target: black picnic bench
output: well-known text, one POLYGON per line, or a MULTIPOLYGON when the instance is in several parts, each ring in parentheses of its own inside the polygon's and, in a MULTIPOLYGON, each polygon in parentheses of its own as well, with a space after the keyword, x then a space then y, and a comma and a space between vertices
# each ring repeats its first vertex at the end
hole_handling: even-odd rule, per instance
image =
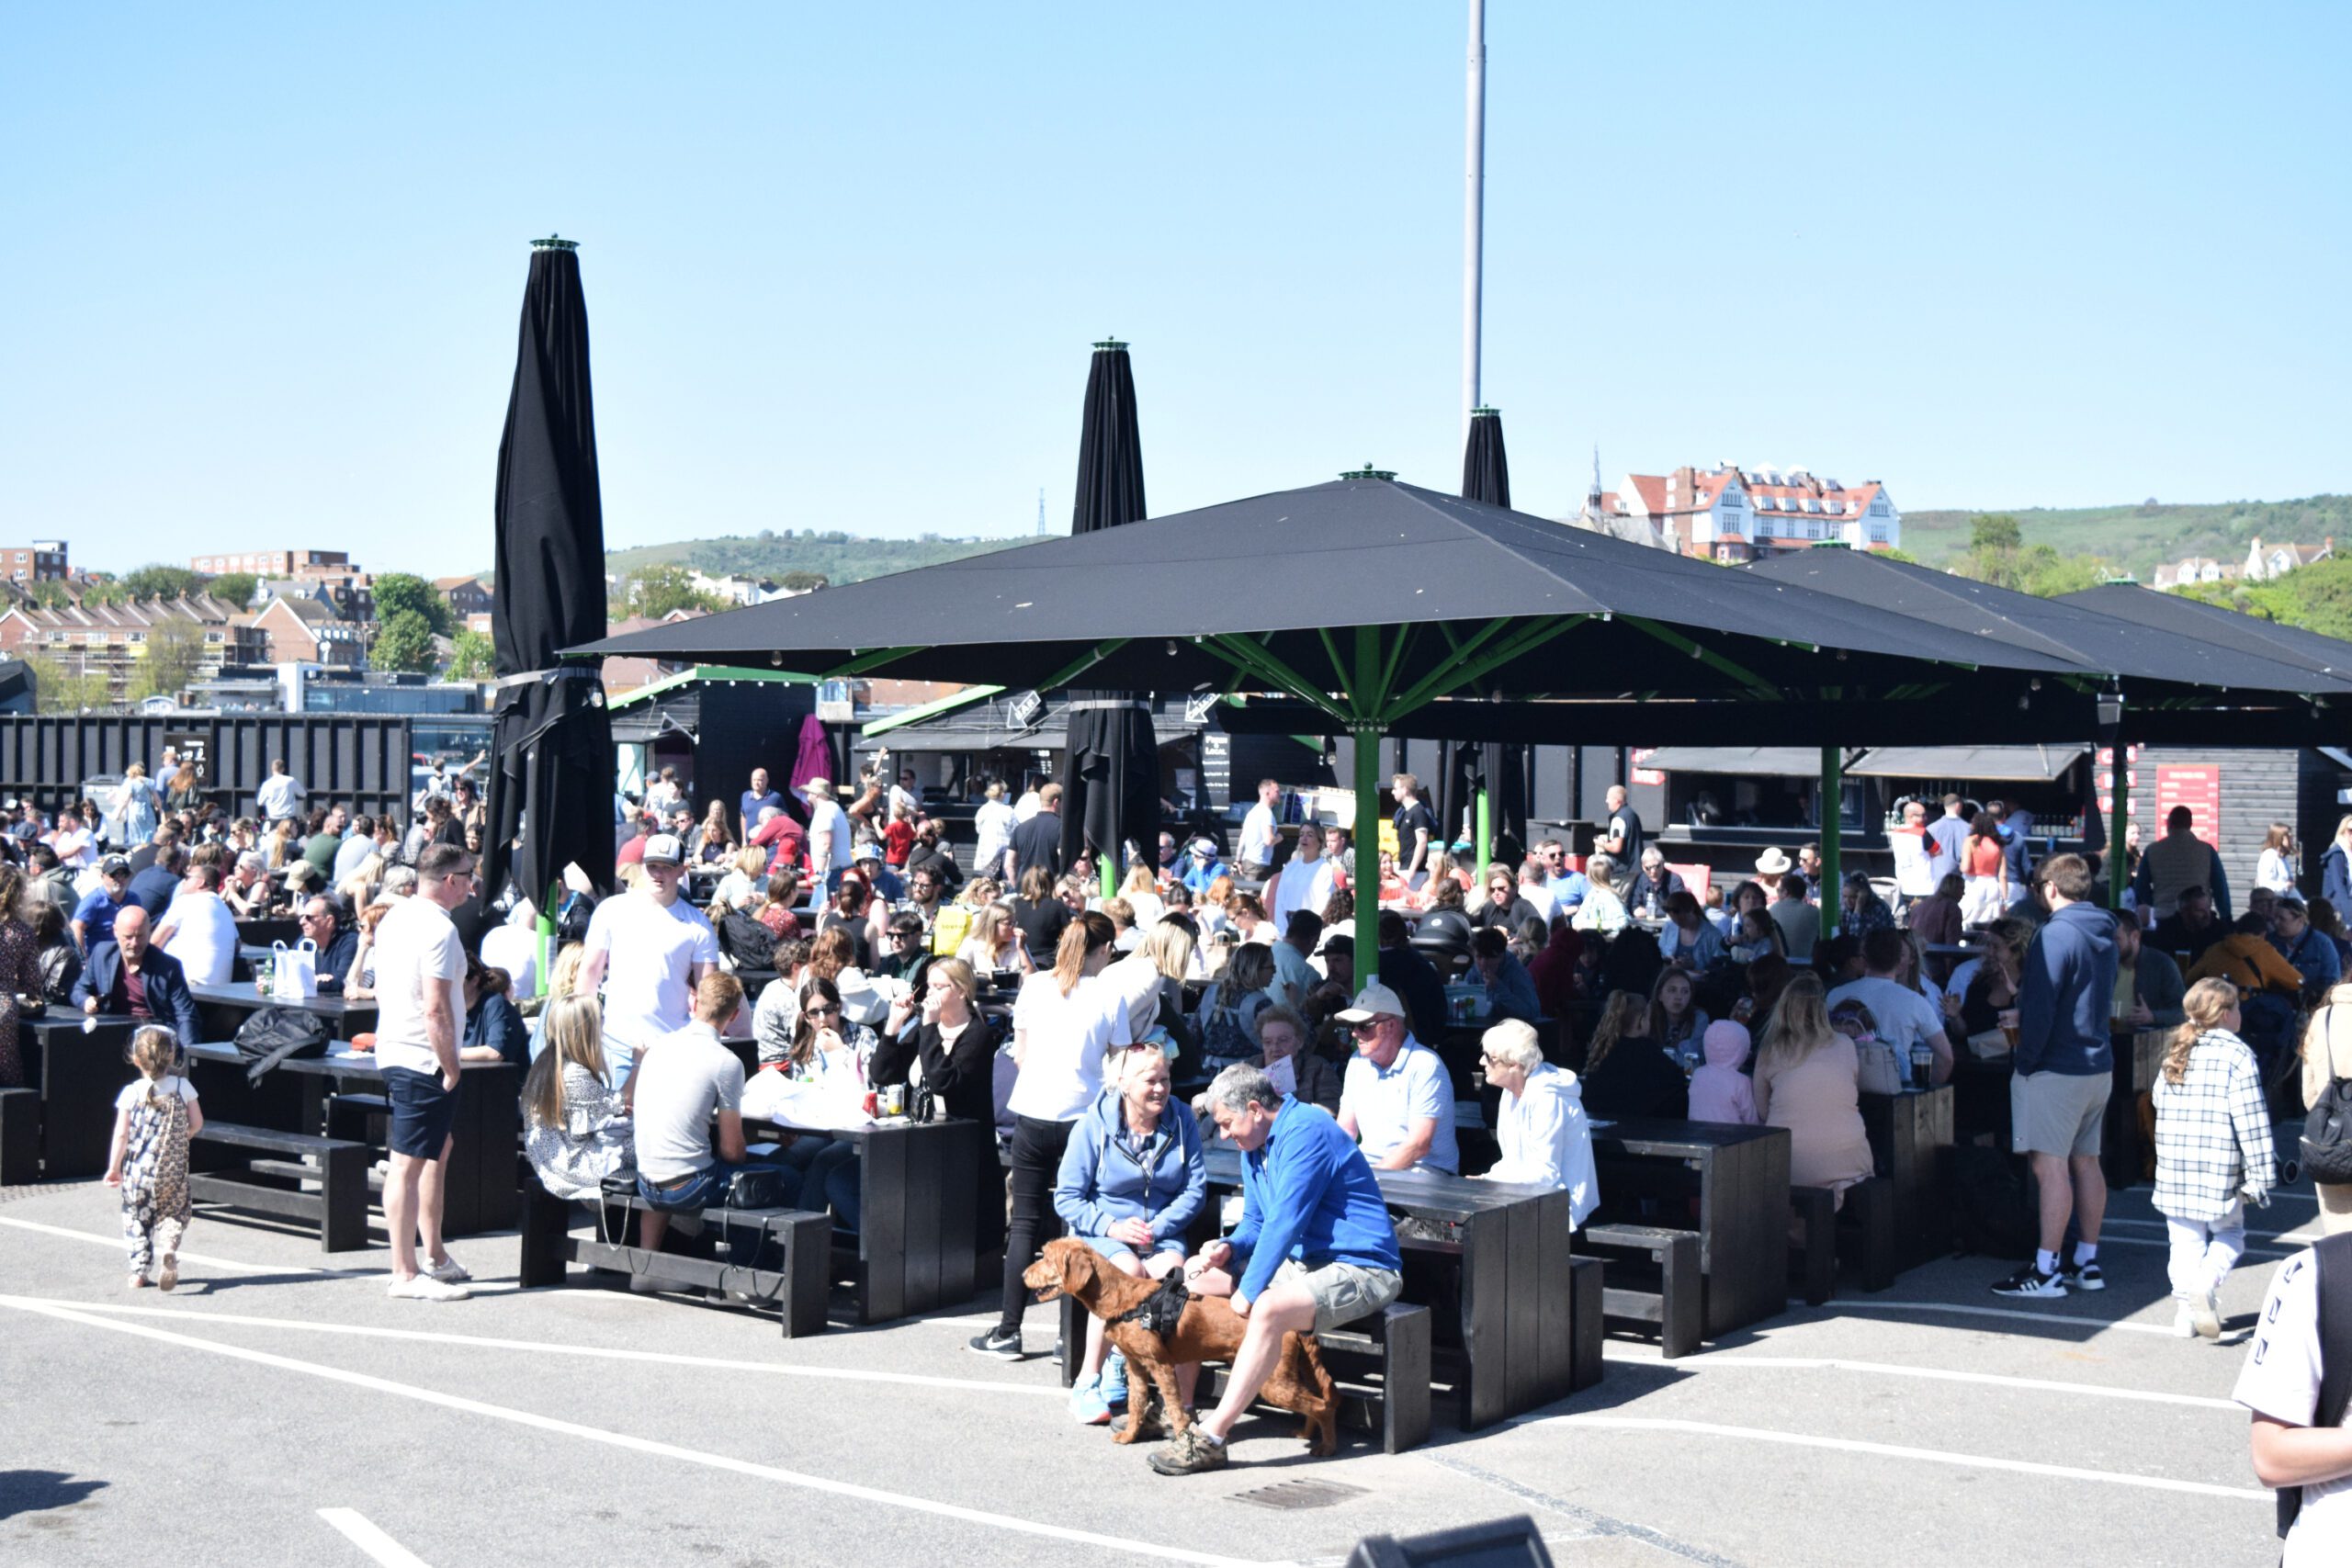
POLYGON ((357 1250, 368 1246, 369 1149, 358 1142, 230 1123, 209 1117, 191 1140, 189 1186, 191 1198, 240 1210, 267 1213, 316 1224, 322 1252, 357 1250))
POLYGON ((1783 1128, 1643 1118, 1593 1122, 1591 1138, 1601 1200, 1600 1210, 1578 1235, 1578 1245, 1610 1260, 1605 1314, 1614 1322, 1661 1335, 1663 1354, 1680 1355, 1697 1348, 1700 1337, 1713 1337, 1778 1314, 1787 1303, 1791 1211, 1789 1133, 1783 1128), (1676 1237, 1688 1236, 1696 1247, 1696 1280, 1692 1278, 1688 1249, 1676 1237))

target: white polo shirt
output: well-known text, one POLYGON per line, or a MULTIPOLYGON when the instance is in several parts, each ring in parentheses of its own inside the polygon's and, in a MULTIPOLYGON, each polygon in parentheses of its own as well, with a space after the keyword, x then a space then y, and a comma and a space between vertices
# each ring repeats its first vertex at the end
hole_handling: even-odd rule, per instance
POLYGON ((1408 1033, 1396 1057, 1385 1071, 1359 1054, 1346 1066, 1340 1111, 1342 1120, 1352 1117, 1364 1156, 1376 1166, 1406 1140, 1410 1125, 1425 1117, 1435 1119, 1430 1150, 1415 1168, 1459 1174, 1453 1094, 1449 1075, 1436 1053, 1419 1043, 1408 1033))

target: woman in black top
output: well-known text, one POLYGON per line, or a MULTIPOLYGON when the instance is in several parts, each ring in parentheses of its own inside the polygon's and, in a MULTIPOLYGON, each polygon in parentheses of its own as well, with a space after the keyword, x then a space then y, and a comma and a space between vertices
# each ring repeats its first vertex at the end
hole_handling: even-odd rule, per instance
POLYGON ((1019 895, 1009 901, 1016 927, 1021 931, 1026 949, 1032 955, 1056 953, 1061 935, 1073 918, 1069 907, 1055 895, 1052 875, 1042 867, 1033 866, 1022 876, 1019 895))
POLYGON ((1610 995, 1590 1043, 1586 1067, 1580 1077, 1583 1104, 1589 1113, 1612 1120, 1632 1117, 1686 1118, 1688 1111, 1688 1080, 1679 1067, 1669 1060, 1650 1031, 1648 998, 1644 994, 1621 990, 1610 995))
POLYGON ((1464 912, 1472 928, 1481 929, 1494 925, 1516 937, 1527 920, 1543 921, 1543 917, 1532 903, 1518 894, 1516 876, 1509 866, 1499 863, 1490 866, 1482 886, 1483 897, 1464 912))
POLYGON ((1005 1179, 992 1131, 995 1119, 993 1076, 999 1043, 996 1032, 977 1007, 978 983, 971 966, 958 958, 939 958, 930 964, 920 1002, 912 995, 895 1001, 869 1067, 870 1081, 877 1088, 899 1084, 910 1085, 909 1111, 911 1115, 918 1089, 933 1097, 935 1116, 971 1121, 983 1130, 973 1140, 979 1248, 992 1252, 1001 1246, 1005 1179))

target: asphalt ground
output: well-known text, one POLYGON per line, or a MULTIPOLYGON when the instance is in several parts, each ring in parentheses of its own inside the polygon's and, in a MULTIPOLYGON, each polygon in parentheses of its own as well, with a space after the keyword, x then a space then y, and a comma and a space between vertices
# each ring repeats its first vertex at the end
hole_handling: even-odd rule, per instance
POLYGON ((2245 1414, 2227 1400, 2269 1271, 2312 1221, 2308 1187, 2255 1215, 2253 1249, 2224 1292, 2233 1328, 2222 1346, 2170 1337, 2161 1224, 2142 1189, 2119 1198, 2104 1249, 2109 1289, 2046 1304, 1990 1297, 1991 1261, 1951 1258, 1906 1273, 1891 1291, 1788 1313, 1669 1366, 1638 1339, 1611 1337, 1601 1385, 1502 1427, 1467 1437, 1442 1424, 1429 1447, 1389 1458, 1350 1433, 1336 1459, 1309 1459, 1280 1415, 1245 1421, 1227 1471, 1170 1481, 1069 1416, 1049 1359, 1055 1312, 1032 1309, 1025 1362, 972 1356, 963 1342, 993 1315, 981 1301, 958 1313, 789 1342, 752 1311, 590 1286, 516 1292, 512 1235, 455 1243, 481 1294, 450 1305, 387 1299, 382 1248, 333 1255, 270 1223, 200 1210, 185 1243, 179 1292, 126 1291, 114 1193, 96 1183, 13 1190, 0 1207, 0 1564, 26 1568, 163 1559, 193 1565, 793 1564, 1340 1562, 1365 1533, 1408 1534, 1524 1512, 1561 1564, 1924 1564, 2025 1561, 2255 1568, 2276 1562, 2270 1501, 2250 1474, 2245 1414), (1273 1507, 1252 1493, 1299 1481, 1321 1483, 1306 1507, 1273 1507))

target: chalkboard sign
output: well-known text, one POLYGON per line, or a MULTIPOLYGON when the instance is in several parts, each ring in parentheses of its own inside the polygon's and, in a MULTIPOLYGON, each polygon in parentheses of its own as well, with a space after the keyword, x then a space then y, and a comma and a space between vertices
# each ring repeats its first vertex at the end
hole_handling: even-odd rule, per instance
POLYGON ((1205 729, 1200 734, 1201 782, 1203 798, 1213 809, 1220 809, 1231 801, 1231 737, 1220 730, 1205 729))
POLYGON ((210 737, 208 733, 197 731, 165 731, 163 739, 164 748, 175 754, 177 762, 192 767, 198 787, 209 787, 212 783, 209 752, 210 737))

